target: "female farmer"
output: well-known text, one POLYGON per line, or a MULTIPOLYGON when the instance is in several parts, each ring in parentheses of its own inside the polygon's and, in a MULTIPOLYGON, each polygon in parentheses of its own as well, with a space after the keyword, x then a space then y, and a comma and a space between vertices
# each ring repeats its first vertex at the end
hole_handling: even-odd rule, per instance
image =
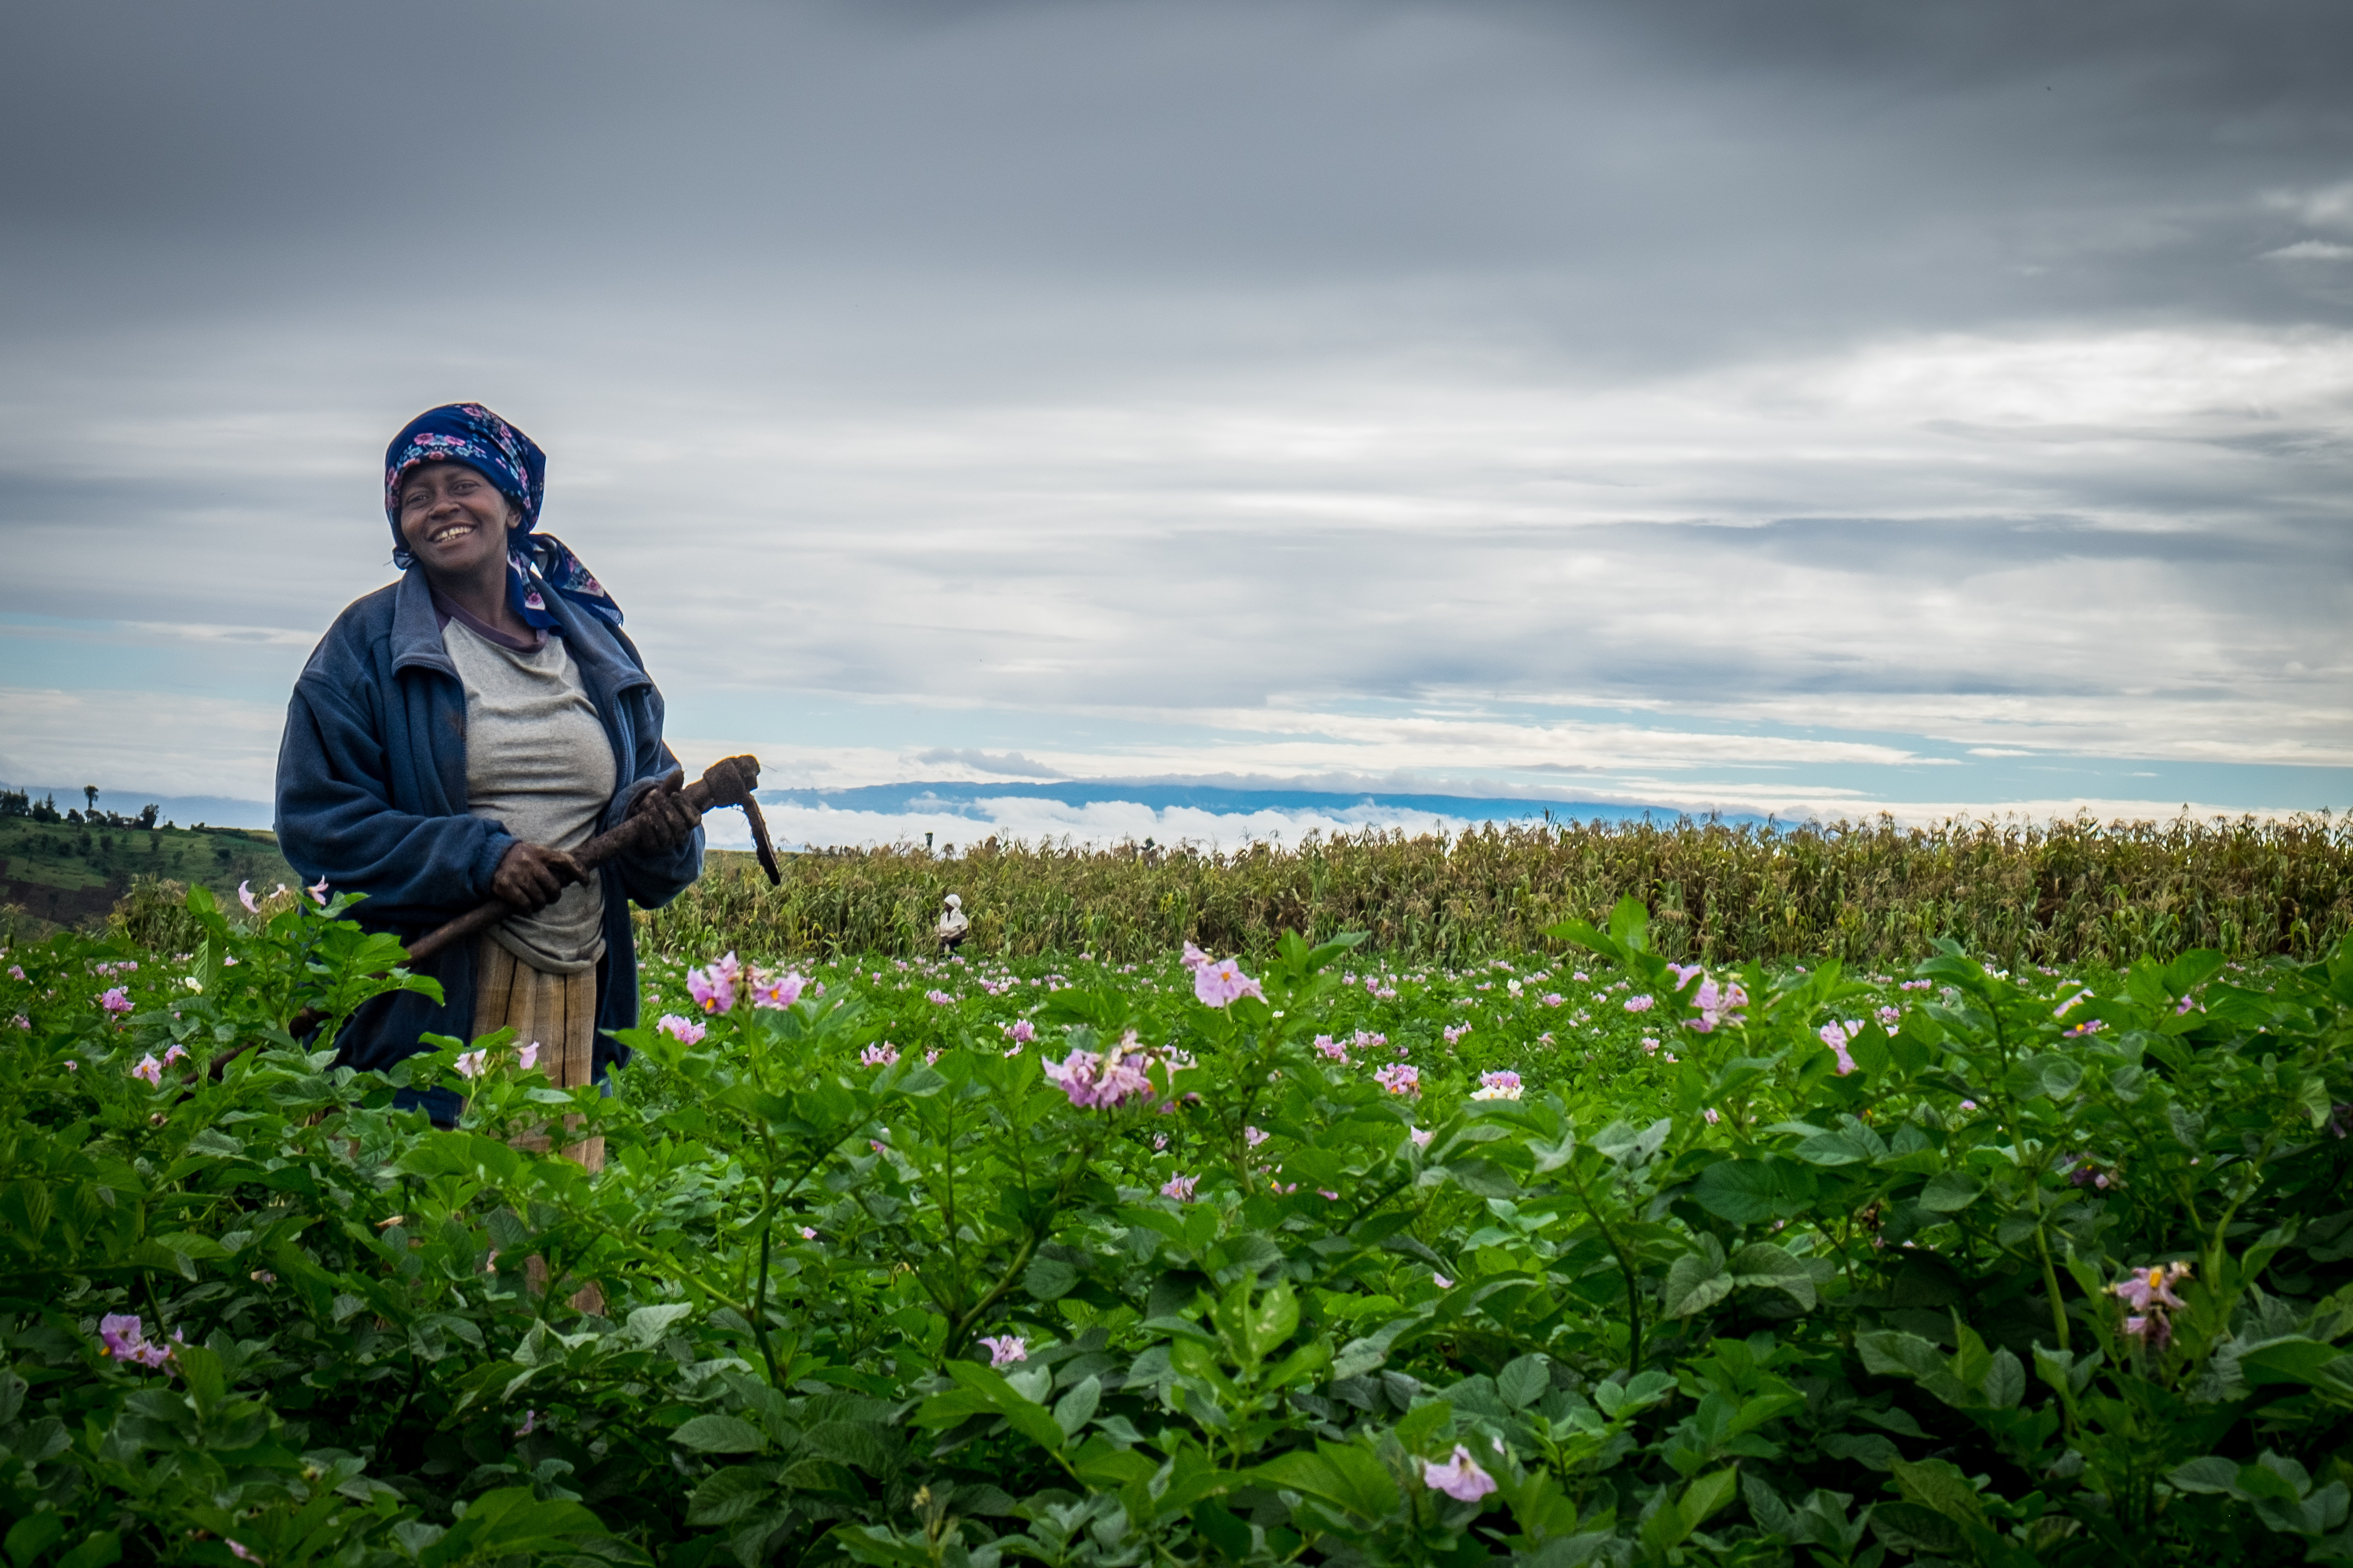
MULTIPOLYGON (((385 500, 402 578, 349 605, 317 647, 294 689, 278 769, 277 827, 283 854, 302 875, 366 898, 355 912, 363 927, 413 938, 493 898, 519 911, 474 943, 457 943, 417 967, 441 982, 445 1001, 406 993, 375 998, 354 1015, 340 1040, 342 1063, 373 1071, 425 1050, 422 1034, 472 1038, 511 1025, 554 1085, 597 1082, 628 1054, 605 1032, 636 1025, 638 994, 628 903, 659 907, 698 877, 703 846, 698 814, 677 793, 675 759, 662 738, 664 705, 604 587, 556 538, 537 531, 545 457, 533 441, 486 408, 468 403, 428 410, 402 429, 386 450, 385 500), (658 824, 649 848, 585 873, 567 850, 634 815, 658 824)), ((396 1103, 426 1108, 438 1125, 454 1123, 458 1095, 405 1090, 396 1103)), ((593 1167, 602 1163, 599 1141, 572 1152, 593 1167)))

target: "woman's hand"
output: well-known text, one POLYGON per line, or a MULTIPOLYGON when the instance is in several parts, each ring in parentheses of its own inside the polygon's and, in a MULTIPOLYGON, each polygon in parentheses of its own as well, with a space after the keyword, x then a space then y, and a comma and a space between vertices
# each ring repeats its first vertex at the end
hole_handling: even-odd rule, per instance
POLYGON ((567 883, 585 882, 588 874, 569 853, 563 850, 518 841, 505 853, 494 874, 491 890, 495 898, 529 912, 536 912, 555 901, 567 883))
POLYGON ((702 814, 682 796, 683 773, 675 771, 639 796, 628 814, 630 818, 651 818, 654 825, 643 849, 653 854, 670 852, 686 842, 702 821, 702 814))

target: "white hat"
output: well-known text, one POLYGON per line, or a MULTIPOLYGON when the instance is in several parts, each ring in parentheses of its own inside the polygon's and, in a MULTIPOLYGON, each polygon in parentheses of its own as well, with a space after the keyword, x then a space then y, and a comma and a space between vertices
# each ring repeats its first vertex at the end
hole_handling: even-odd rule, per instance
POLYGON ((955 893, 951 893, 945 896, 945 903, 953 908, 960 908, 960 897, 955 893))

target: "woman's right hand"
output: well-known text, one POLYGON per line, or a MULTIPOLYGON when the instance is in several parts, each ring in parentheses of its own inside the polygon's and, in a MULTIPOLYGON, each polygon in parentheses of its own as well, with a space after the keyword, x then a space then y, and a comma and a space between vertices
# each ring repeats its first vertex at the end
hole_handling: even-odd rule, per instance
POLYGON ((518 841, 507 851, 496 869, 491 889, 493 896, 527 912, 536 912, 555 901, 567 883, 585 882, 587 874, 570 853, 563 850, 518 841))

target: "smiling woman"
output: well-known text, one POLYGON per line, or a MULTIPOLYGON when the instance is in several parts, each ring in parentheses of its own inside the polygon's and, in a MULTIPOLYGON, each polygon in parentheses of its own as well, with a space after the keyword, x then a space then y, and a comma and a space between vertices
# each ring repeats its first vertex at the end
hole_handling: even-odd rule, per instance
MULTIPOLYGON (((636 1025, 638 990, 628 902, 658 908, 699 876, 703 837, 662 733, 664 707, 608 594, 559 540, 537 531, 545 457, 529 438, 483 406, 456 404, 422 414, 396 436, 386 454, 385 502, 404 577, 348 606, 313 653, 294 690, 278 769, 278 834, 290 865, 342 892, 367 895, 356 916, 365 927, 411 939, 493 898, 513 911, 477 944, 457 944, 417 966, 441 983, 444 1001, 407 993, 380 997, 355 1016, 339 1042, 343 1062, 376 1070, 424 1050, 427 1033, 470 1038, 507 1026, 559 1088, 599 1081, 628 1055, 606 1032, 636 1025), (568 850, 629 816, 652 816, 662 826, 647 849, 586 872, 568 850)), ((457 1097, 442 1089, 409 1097, 444 1125, 455 1120, 457 1097)), ((594 1166, 601 1148, 570 1151, 594 1166)))

